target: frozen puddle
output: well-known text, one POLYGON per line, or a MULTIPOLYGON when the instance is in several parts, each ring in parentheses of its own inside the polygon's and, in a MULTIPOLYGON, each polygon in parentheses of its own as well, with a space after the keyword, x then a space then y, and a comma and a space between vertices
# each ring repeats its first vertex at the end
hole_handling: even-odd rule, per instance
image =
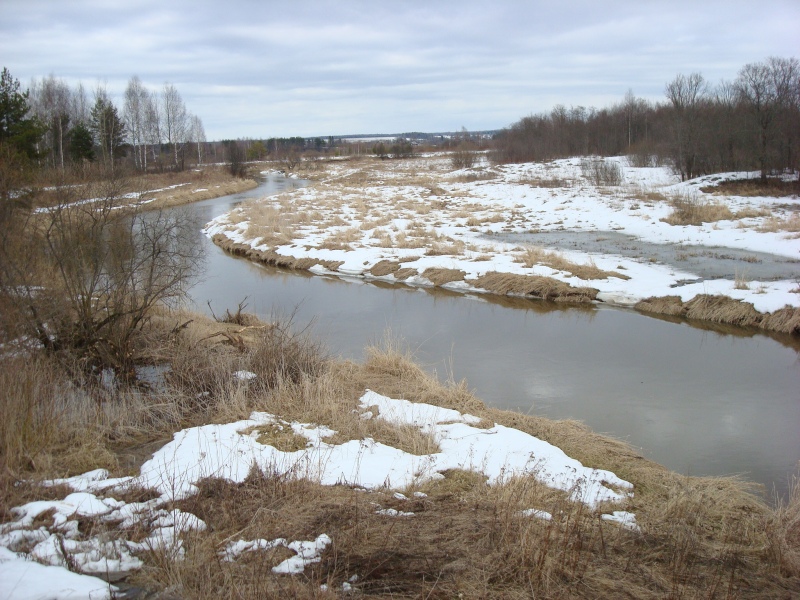
POLYGON ((615 255, 648 263, 653 262, 666 265, 680 271, 687 271, 696 275, 692 283, 710 279, 728 279, 733 280, 737 277, 745 277, 750 280, 769 281, 792 279, 800 276, 800 260, 780 255, 735 248, 686 244, 661 244, 645 241, 635 236, 615 231, 543 231, 532 233, 505 233, 484 237, 488 240, 522 245, 526 244, 564 251, 575 251, 592 254, 615 255))

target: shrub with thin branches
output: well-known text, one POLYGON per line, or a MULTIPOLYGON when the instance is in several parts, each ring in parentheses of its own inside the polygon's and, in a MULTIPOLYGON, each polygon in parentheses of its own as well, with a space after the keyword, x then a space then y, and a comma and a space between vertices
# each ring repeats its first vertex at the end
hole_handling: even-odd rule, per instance
POLYGON ((581 171, 583 176, 593 184, 599 186, 619 186, 623 181, 624 177, 622 168, 617 162, 598 158, 585 158, 581 160, 581 171))

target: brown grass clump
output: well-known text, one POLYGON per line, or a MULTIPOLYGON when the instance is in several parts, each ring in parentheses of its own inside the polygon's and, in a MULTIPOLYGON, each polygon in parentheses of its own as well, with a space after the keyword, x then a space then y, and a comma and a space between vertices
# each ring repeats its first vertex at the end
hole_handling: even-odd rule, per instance
POLYGON ((435 286, 440 286, 455 281, 462 281, 467 274, 463 271, 458 269, 438 268, 427 268, 422 274, 422 276, 430 280, 435 286))
POLYGON ((759 232, 779 232, 800 233, 800 213, 794 213, 789 216, 783 218, 775 217, 771 217, 765 220, 763 224, 757 228, 759 232))
POLYGON ((400 281, 404 281, 410 277, 417 275, 418 273, 417 269, 410 267, 401 268, 394 272, 395 278, 400 281))
POLYGON ((675 195, 668 199, 674 210, 672 214, 661 220, 672 225, 702 225, 703 223, 734 219, 736 215, 725 205, 718 202, 707 201, 693 193, 685 193, 681 195, 675 195))
POLYGON ((379 277, 388 275, 396 272, 400 267, 400 263, 392 261, 386 260, 382 260, 377 263, 371 267, 369 272, 374 276, 379 277))
POLYGON ((796 335, 800 335, 800 308, 789 306, 785 307, 771 313, 763 315, 762 319, 758 326, 763 329, 796 335))
POLYGON ((505 295, 531 296, 538 299, 565 302, 583 303, 593 301, 599 291, 593 288, 575 288, 558 280, 547 277, 489 272, 473 280, 467 282, 490 292, 505 295))
POLYGON ((425 254, 429 256, 455 255, 456 256, 461 255, 465 252, 466 246, 464 242, 460 240, 449 240, 447 241, 434 241, 429 245, 427 247, 425 254))
POLYGON ((640 301, 634 306, 638 310, 658 314, 674 316, 683 316, 684 312, 684 307, 681 297, 677 296, 667 296, 663 297, 651 297, 640 301))
POLYGON ((792 484, 790 496, 787 502, 780 502, 770 525, 774 536, 771 541, 776 560, 784 574, 791 577, 800 577, 800 482, 795 478, 792 484))
POLYGON ((700 294, 685 304, 687 318, 723 323, 729 323, 741 326, 751 326, 758 325, 761 320, 761 315, 751 304, 732 299, 727 296, 700 294))
POLYGON ((761 313, 755 310, 752 304, 720 295, 711 295, 702 294, 683 304, 679 296, 653 297, 645 299, 635 305, 636 309, 644 312, 699 320, 715 323, 729 324, 744 327, 757 327, 761 329, 794 335, 800 334, 800 309, 791 306, 787 306, 772 313, 761 313))

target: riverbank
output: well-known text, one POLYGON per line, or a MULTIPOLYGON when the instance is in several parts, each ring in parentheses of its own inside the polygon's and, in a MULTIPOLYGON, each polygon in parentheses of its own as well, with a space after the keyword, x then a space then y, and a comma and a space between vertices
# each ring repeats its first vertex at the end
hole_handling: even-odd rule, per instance
POLYGON ((165 209, 254 189, 259 185, 255 178, 234 178, 223 165, 207 165, 178 172, 152 173, 135 173, 117 174, 114 178, 95 181, 62 182, 58 185, 46 187, 36 191, 34 205, 37 211, 48 210, 55 206, 63 206, 79 203, 94 202, 98 199, 113 196, 118 203, 150 209, 165 209))
POLYGON ((438 286, 456 291, 490 293, 571 302, 602 302, 693 319, 757 327, 797 335, 800 331, 800 253, 797 235, 797 198, 722 195, 721 181, 741 179, 745 174, 729 174, 679 183, 666 168, 631 168, 623 158, 604 160, 619 171, 621 182, 598 182, 592 164, 576 159, 537 164, 478 167, 453 171, 446 155, 394 161, 335 161, 319 166, 309 187, 263 200, 254 200, 208 224, 206 232, 221 247, 259 262, 320 273, 416 286, 438 286), (592 248, 584 249, 572 237, 578 233, 592 239, 592 248), (671 248, 671 258, 655 249, 671 248))
POLYGON ((368 597, 522 598, 532 594, 565 597, 699 595, 778 597, 800 592, 800 494, 786 507, 770 508, 737 479, 683 477, 645 459, 627 445, 592 432, 575 421, 557 421, 488 408, 461 383, 440 382, 421 369, 403 349, 389 343, 370 349, 363 364, 329 359, 312 336, 235 311, 222 324, 195 314, 162 313, 144 331, 154 368, 149 390, 73 384, 56 363, 35 352, 4 357, 3 455, 0 574, 4 590, 39 585, 56 597, 59 583, 111 597, 111 589, 96 577, 111 578, 134 599, 161 592, 191 598, 236 594, 247 599, 285 594, 300 598, 334 598, 348 591, 368 597), (49 566, 33 567, 32 557, 49 566))

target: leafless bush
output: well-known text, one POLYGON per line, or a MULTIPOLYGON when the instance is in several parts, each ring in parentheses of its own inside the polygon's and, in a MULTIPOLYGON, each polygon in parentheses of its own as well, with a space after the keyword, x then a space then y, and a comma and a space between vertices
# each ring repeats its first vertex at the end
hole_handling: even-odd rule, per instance
POLYGON ((475 153, 466 149, 458 149, 452 153, 450 158, 452 169, 458 170, 472 168, 475 163, 475 153))
POLYGON ((624 178, 622 169, 618 163, 608 160, 593 158, 586 158, 581 160, 581 171, 583 176, 595 185, 600 186, 620 186, 624 178))
POLYGON ((179 212, 146 211, 127 205, 122 193, 123 181, 112 177, 94 188, 92 201, 76 198, 70 188, 60 189, 57 204, 43 212, 18 211, 12 218, 12 225, 0 234, 0 291, 16 322, 15 333, 34 339, 49 351, 68 355, 89 370, 111 368, 124 379, 133 378, 133 342, 156 305, 176 303, 184 296, 187 283, 201 256, 189 219, 179 212))

